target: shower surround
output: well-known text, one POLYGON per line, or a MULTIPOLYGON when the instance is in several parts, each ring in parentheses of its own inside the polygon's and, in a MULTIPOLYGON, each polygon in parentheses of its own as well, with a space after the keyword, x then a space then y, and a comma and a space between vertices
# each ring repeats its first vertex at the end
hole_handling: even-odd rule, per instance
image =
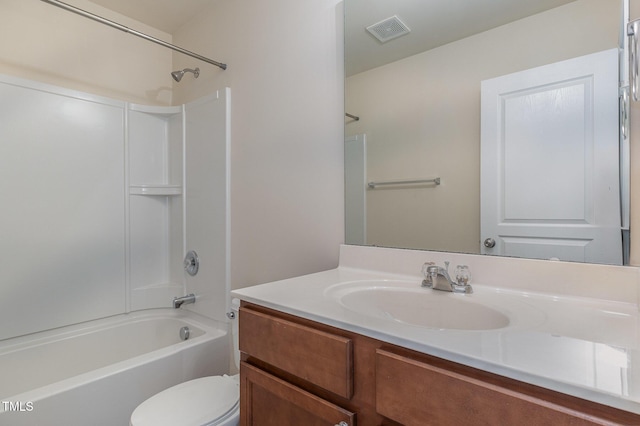
MULTIPOLYGON (((68 327, 107 317, 129 318, 136 311, 153 308, 170 308, 174 297, 192 293, 196 294, 196 303, 181 308, 209 317, 226 335, 229 285, 228 273, 229 233, 229 89, 221 89, 211 95, 184 105, 167 107, 138 105, 8 76, 0 76, 0 190, 4 200, 0 225, 0 256, 4 261, 0 273, 0 359, 22 336, 43 332, 68 333, 68 327), (201 265, 198 275, 188 276, 183 269, 183 257, 189 249, 197 252, 201 265)), ((224 361, 221 372, 229 367, 224 361)))

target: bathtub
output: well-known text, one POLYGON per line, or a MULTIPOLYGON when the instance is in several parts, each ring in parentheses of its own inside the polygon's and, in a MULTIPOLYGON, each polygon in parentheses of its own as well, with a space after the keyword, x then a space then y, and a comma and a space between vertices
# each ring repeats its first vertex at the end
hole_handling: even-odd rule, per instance
POLYGON ((128 425, 130 414, 144 400, 162 390, 181 382, 199 377, 227 373, 229 368, 230 344, 226 324, 213 321, 185 310, 157 309, 127 314, 7 340, 0 342, 0 426, 71 426, 98 425, 111 426, 128 425), (185 326, 190 328, 190 338, 181 340, 180 329, 185 326))

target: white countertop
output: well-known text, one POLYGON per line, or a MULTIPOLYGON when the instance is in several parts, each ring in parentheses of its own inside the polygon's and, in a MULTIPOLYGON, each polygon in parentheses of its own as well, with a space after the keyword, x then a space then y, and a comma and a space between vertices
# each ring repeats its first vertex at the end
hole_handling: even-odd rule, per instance
MULTIPOLYGON (((521 288, 510 288, 482 285, 482 276, 473 279, 474 294, 455 296, 495 301, 493 306, 515 320, 507 327, 489 330, 461 330, 428 328, 363 314, 341 304, 335 296, 336 287, 348 282, 367 281, 414 282, 420 288, 421 277, 417 274, 405 274, 353 267, 342 260, 350 256, 341 256, 341 266, 336 269, 232 291, 232 296, 256 304, 365 335, 383 341, 582 398, 640 414, 640 367, 638 306, 636 301, 606 300, 572 294, 564 295, 536 292, 521 288)), ((465 255, 450 255, 455 259, 465 255)), ((613 278, 619 279, 614 269, 613 278)), ((628 269, 620 272, 629 275, 628 269)), ((399 249, 393 255, 402 254, 399 249)), ((630 276, 637 277, 635 270, 630 276)))

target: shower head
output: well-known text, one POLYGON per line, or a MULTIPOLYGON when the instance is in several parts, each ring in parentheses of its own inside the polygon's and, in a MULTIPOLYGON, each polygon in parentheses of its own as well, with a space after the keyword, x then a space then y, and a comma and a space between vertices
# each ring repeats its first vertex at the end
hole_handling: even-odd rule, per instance
POLYGON ((172 72, 171 73, 172 78, 177 82, 180 82, 185 73, 185 72, 189 72, 193 73, 195 78, 198 78, 199 74, 199 68, 195 67, 197 68, 193 69, 185 68, 185 69, 172 72))

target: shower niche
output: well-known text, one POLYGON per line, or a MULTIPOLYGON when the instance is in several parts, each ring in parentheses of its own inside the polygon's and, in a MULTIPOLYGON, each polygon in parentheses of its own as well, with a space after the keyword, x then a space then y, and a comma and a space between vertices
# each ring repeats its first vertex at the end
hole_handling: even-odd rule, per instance
POLYGON ((184 195, 184 154, 185 150, 184 125, 184 107, 157 107, 129 104, 127 108, 128 194, 128 209, 129 245, 128 249, 130 290, 130 310, 138 310, 165 304, 174 297, 184 294, 182 262, 182 257, 185 252, 184 195))

